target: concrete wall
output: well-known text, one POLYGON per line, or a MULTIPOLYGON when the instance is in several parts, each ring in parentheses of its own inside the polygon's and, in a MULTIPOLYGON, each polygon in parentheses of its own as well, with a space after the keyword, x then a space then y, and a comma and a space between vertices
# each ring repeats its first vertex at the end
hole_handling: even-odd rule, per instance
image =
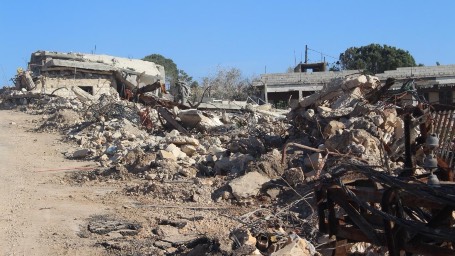
POLYGON ((40 82, 36 83, 36 88, 32 91, 38 93, 42 92, 50 93, 59 88, 63 88, 58 90, 53 94, 60 96, 67 97, 77 97, 71 89, 74 85, 82 88, 87 87, 91 87, 92 95, 98 98, 102 94, 110 94, 110 88, 111 86, 116 89, 117 86, 114 79, 110 78, 109 79, 105 78, 82 78, 74 79, 63 77, 44 77, 44 85, 40 82))
POLYGON ((390 70, 383 72, 385 73, 375 74, 382 80, 388 78, 386 77, 403 78, 412 77, 416 78, 423 77, 455 77, 455 65, 442 65, 440 66, 435 66, 413 67, 406 67, 398 68, 395 70, 390 70))

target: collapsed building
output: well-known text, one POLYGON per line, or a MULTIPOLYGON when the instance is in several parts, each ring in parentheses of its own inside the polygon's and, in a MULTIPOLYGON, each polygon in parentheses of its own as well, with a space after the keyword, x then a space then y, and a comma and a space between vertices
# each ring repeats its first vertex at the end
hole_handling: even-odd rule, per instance
POLYGON ((75 53, 65 53, 46 51, 37 51, 32 54, 27 70, 18 69, 17 75, 15 79, 15 85, 16 89, 25 90, 36 93, 41 93, 52 94, 65 97, 74 97, 78 95, 92 96, 96 98, 103 94, 110 94, 111 87, 115 89, 121 97, 128 98, 128 91, 134 91, 145 86, 155 84, 155 90, 158 94, 158 88, 164 88, 165 76, 165 72, 164 67, 151 62, 140 60, 116 57, 107 55, 102 55, 75 53))
MULTIPOLYGON (((62 58, 48 56, 44 53, 31 61, 29 71, 21 71, 17 89, 46 92, 24 104, 11 99, 6 92, 0 99, 0 106, 9 108, 20 106, 23 111, 46 114, 37 131, 64 131, 66 138, 78 146, 64 154, 69 158, 95 160, 100 167, 93 171, 76 173, 71 177, 76 183, 118 182, 124 194, 141 198, 141 207, 129 210, 159 219, 144 221, 143 226, 149 226, 152 231, 139 235, 135 224, 127 230, 136 240, 145 239, 143 250, 152 255, 289 255, 400 255, 404 252, 426 255, 455 255, 455 200, 454 171, 455 111, 453 107, 438 111, 424 100, 417 106, 396 104, 385 92, 394 87, 403 87, 399 79, 386 79, 385 85, 380 77, 329 73, 336 77, 316 86, 316 92, 297 101, 285 117, 268 105, 240 107, 232 112, 193 108, 158 97, 143 98, 138 104, 119 99, 114 94, 146 87, 165 78, 156 76, 146 82, 140 70, 130 65, 103 64, 106 69, 104 92, 84 87, 83 79, 77 80, 78 70, 86 70, 85 76, 92 77, 103 70, 88 67, 103 62, 74 60, 59 62, 62 58), (69 98, 69 93, 79 94, 81 89, 88 95, 111 94, 81 103, 81 97, 69 98), (187 226, 202 227, 216 224, 215 230, 205 229, 196 235, 187 226), (61 68, 60 77, 51 78, 48 67, 61 68), (210 221, 224 218, 236 221, 230 224, 210 221), (157 210, 160 205, 176 207, 164 212, 157 210), (200 218, 184 219, 197 211, 200 218), (35 72, 32 63, 41 63, 35 72), (176 208, 183 216, 175 216, 176 208), (211 213, 199 213, 205 209, 211 213)), ((98 236, 93 225, 111 229, 106 219, 88 225, 88 231, 107 248, 126 251, 126 246, 139 247, 134 244, 124 245, 128 236, 105 236, 113 230, 103 230, 98 236)), ((317 74, 292 73, 296 77, 308 78, 317 74)), ((413 91, 404 91, 403 97, 412 96, 413 91)))

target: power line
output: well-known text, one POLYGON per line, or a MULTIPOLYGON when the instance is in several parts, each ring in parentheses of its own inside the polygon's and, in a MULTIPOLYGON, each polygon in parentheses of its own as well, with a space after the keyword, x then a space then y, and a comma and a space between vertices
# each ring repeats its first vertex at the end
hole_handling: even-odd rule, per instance
POLYGON ((316 50, 309 48, 307 49, 310 50, 314 52, 318 53, 324 56, 325 56, 338 60, 338 58, 332 56, 316 50))

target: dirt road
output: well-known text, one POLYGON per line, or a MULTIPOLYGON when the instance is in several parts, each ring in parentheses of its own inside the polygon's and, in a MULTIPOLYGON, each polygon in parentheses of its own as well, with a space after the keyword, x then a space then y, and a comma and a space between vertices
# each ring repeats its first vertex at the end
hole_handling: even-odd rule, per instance
POLYGON ((34 127, 33 120, 41 117, 28 115, 20 112, 0 110, 0 117, 0 255, 102 255, 106 252, 100 247, 93 246, 93 241, 79 237, 78 233, 84 228, 86 218, 94 214, 104 214, 110 211, 98 198, 107 191, 94 191, 90 187, 78 186, 70 186, 62 180, 64 173, 72 170, 60 170, 90 165, 95 163, 66 160, 62 154, 68 146, 60 142, 60 136, 46 133, 33 133, 28 130, 34 127))

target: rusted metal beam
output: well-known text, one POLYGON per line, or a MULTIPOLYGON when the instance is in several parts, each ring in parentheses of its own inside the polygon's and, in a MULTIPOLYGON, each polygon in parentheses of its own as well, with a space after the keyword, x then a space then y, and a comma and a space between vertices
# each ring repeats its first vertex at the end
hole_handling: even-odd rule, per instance
POLYGON ((344 157, 353 158, 362 162, 365 162, 366 164, 366 160, 360 158, 352 155, 345 154, 341 154, 336 152, 332 152, 327 150, 323 150, 315 148, 300 144, 291 142, 289 142, 284 145, 282 153, 282 159, 281 163, 283 164, 285 160, 286 156, 286 150, 290 147, 296 147, 302 149, 304 149, 319 153, 326 153, 329 155, 344 157))
POLYGON ((404 118, 405 146, 405 156, 404 167, 406 170, 407 175, 405 176, 413 176, 415 175, 415 171, 413 167, 412 155, 411 148, 411 116, 410 114, 406 114, 404 118))
POLYGON ((170 125, 181 133, 187 135, 189 135, 189 132, 175 120, 166 108, 161 107, 157 107, 157 110, 160 116, 164 118, 167 122, 170 125))
MULTIPOLYGON (((425 198, 417 197, 404 191, 400 194, 403 205, 414 206, 419 205, 417 206, 432 209, 440 209, 444 207, 444 204, 425 198)), ((372 188, 359 187, 355 187, 347 186, 356 196, 360 200, 366 202, 377 203, 381 203, 382 198, 383 194, 383 190, 372 190, 372 188)), ((339 191, 341 192, 341 188, 339 191)))
POLYGON ((451 145, 452 144, 451 141, 446 141, 447 137, 449 137, 449 133, 451 129, 453 125, 452 121, 453 117, 453 111, 451 110, 447 112, 447 116, 446 117, 447 121, 445 123, 440 134, 439 135, 439 144, 440 142, 439 149, 440 149, 438 153, 439 156, 443 157, 444 153, 444 149, 447 145, 447 144, 451 145))
POLYGON ((434 133, 439 134, 440 130, 441 130, 441 126, 445 117, 446 117, 446 111, 443 111, 439 112, 437 116, 438 116, 437 124, 434 130, 434 133))
POLYGON ((380 240, 375 230, 369 222, 365 220, 365 219, 348 201, 346 197, 343 197, 343 193, 338 190, 333 190, 329 188, 327 195, 333 199, 335 203, 339 204, 346 212, 349 216, 354 224, 358 226, 363 233, 375 244, 380 245, 380 240))
POLYGON ((418 243, 412 244, 408 243, 403 245, 403 249, 407 252, 428 256, 451 256, 455 255, 455 251, 454 250, 449 248, 445 248, 438 246, 422 243, 418 243))
POLYGON ((453 247, 455 230, 452 222, 452 214, 455 208, 450 198, 453 190, 450 182, 441 181, 441 187, 435 188, 429 188, 422 179, 418 180, 392 177, 385 179, 382 173, 370 173, 370 180, 375 182, 365 182, 365 177, 360 177, 356 180, 349 179, 349 185, 343 182, 343 177, 356 171, 339 173, 331 182, 319 185, 316 191, 318 202, 318 211, 320 230, 328 230, 331 235, 336 235, 338 239, 346 239, 354 241, 362 241, 389 247, 389 255, 399 255, 403 251, 426 255, 455 255, 453 247), (339 206, 346 214, 337 218, 336 210, 339 206), (381 202, 381 210, 376 208, 377 202, 381 202), (427 195, 418 191, 429 191, 433 192, 427 195), (382 189, 382 187, 389 188, 399 187, 399 189, 382 189), (444 197, 444 193, 449 193, 449 198, 444 197), (381 186, 375 186, 377 182, 381 186))
MULTIPOLYGON (((338 237, 348 239, 354 241, 362 241, 372 243, 372 242, 362 231, 357 228, 351 226, 351 227, 343 225, 340 225, 338 229, 337 236, 338 237)), ((381 245, 383 245, 384 244, 382 240, 381 245)))
POLYGON ((326 224, 325 223, 325 210, 328 209, 327 203, 324 199, 326 198, 326 192, 325 190, 315 189, 315 195, 317 203, 317 211, 319 223, 319 231, 323 233, 328 233, 328 229, 326 224))
MULTIPOLYGON (((439 211, 434 213, 431 220, 427 223, 427 227, 437 228, 441 226, 443 226, 450 227, 451 223, 450 222, 452 215, 453 211, 455 210, 454 207, 447 206, 445 207, 439 211)), ((423 236, 419 234, 415 234, 417 235, 409 241, 412 242, 422 241, 423 236)))

